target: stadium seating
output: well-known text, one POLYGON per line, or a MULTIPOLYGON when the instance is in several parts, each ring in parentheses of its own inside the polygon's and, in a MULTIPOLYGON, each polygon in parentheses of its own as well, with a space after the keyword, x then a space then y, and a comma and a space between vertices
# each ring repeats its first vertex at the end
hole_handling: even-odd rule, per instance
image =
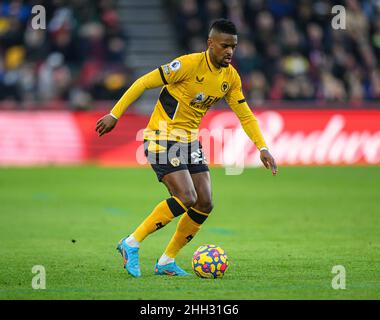
MULTIPOLYGON (((289 1, 235 0, 231 1, 213 0, 168 0, 120 1, 108 0, 96 2, 87 0, 79 1, 39 1, 47 10, 47 30, 34 30, 31 26, 31 6, 28 1, 8 0, 0 3, 0 109, 58 109, 83 110, 94 109, 98 101, 116 101, 134 79, 143 73, 181 54, 205 50, 207 30, 212 20, 221 17, 229 18, 236 24, 239 31, 239 43, 233 62, 242 77, 244 90, 249 103, 259 108, 280 108, 297 105, 327 108, 340 106, 347 107, 377 106, 380 98, 380 7, 376 1, 366 0, 361 1, 307 0, 289 1), (331 25, 332 5, 344 5, 347 19, 346 30, 334 30, 331 25)), ((156 94, 147 94, 148 102, 144 101, 138 111, 149 114, 156 94)))

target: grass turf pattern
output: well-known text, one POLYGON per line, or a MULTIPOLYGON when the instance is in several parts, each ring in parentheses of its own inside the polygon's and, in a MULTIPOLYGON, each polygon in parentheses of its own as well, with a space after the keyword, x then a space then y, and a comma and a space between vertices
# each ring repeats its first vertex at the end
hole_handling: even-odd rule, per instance
POLYGON ((122 260, 115 249, 118 240, 127 235, 147 216, 158 202, 169 196, 164 186, 158 183, 151 168, 105 168, 90 166, 84 167, 0 168, 0 299, 380 299, 380 293, 380 167, 282 167, 277 177, 272 177, 270 171, 263 169, 245 169, 242 175, 228 176, 222 168, 211 169, 215 208, 197 236, 180 252, 176 262, 193 276, 187 278, 154 276, 153 271, 155 261, 162 253, 175 230, 177 219, 145 240, 140 250, 142 278, 132 279, 122 267, 122 260), (196 278, 191 269, 191 256, 199 246, 208 243, 217 244, 225 250, 229 258, 230 265, 223 279, 212 280, 196 278), (34 290, 31 285, 33 265, 44 265, 46 272, 46 290, 34 290), (336 265, 344 265, 346 272, 346 290, 333 290, 331 284, 334 275, 331 268, 336 265))

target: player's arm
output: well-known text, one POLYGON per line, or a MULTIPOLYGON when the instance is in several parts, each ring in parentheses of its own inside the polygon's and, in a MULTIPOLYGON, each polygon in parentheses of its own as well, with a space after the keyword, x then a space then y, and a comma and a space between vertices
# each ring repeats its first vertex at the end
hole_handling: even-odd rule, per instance
POLYGON ((256 146, 260 152, 260 158, 264 165, 267 169, 271 169, 273 175, 277 174, 277 166, 275 161, 273 157, 270 153, 267 145, 263 136, 257 119, 252 112, 249 107, 246 101, 242 91, 240 78, 236 73, 236 78, 233 82, 230 89, 225 97, 227 102, 233 111, 238 117, 243 128, 246 133, 256 146))
POLYGON ((192 69, 191 56, 182 56, 168 64, 160 66, 160 67, 145 75, 136 80, 133 84, 124 94, 109 113, 97 121, 96 130, 99 134, 101 136, 110 131, 116 126, 118 120, 122 115, 130 104, 132 104, 136 99, 140 97, 145 90, 154 88, 173 83, 179 82, 185 79, 190 73, 192 69))
POLYGON ((96 122, 96 130, 99 134, 101 136, 110 131, 115 127, 119 118, 120 118, 127 108, 131 104, 142 95, 145 90, 155 88, 164 85, 159 69, 156 69, 144 75, 135 81, 127 91, 126 91, 113 108, 110 113, 104 116, 96 122))

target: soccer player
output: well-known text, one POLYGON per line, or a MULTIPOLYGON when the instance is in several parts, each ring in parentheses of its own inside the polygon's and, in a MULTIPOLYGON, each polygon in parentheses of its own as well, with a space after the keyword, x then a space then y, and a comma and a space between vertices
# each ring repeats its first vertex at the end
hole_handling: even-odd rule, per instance
POLYGON ((141 276, 138 252, 141 244, 148 235, 165 226, 175 218, 180 216, 176 229, 163 254, 156 263, 154 270, 155 275, 185 276, 189 274, 176 264, 175 259, 179 252, 196 234, 213 209, 210 174, 197 134, 201 119, 212 105, 223 97, 239 119, 246 133, 260 151, 260 158, 266 168, 271 170, 274 176, 277 172, 276 162, 269 151, 261 132, 257 120, 247 104, 242 91, 241 80, 236 70, 230 64, 237 45, 237 33, 235 25, 227 19, 219 19, 212 24, 209 31, 207 51, 185 55, 148 73, 136 80, 120 99, 109 113, 97 121, 96 130, 100 136, 111 131, 128 106, 136 100, 145 90, 163 86, 147 127, 144 131, 144 148, 147 158, 158 178, 167 188, 171 197, 160 202, 140 225, 128 236, 119 241, 117 248, 123 258, 124 266, 128 273, 135 277, 141 276))

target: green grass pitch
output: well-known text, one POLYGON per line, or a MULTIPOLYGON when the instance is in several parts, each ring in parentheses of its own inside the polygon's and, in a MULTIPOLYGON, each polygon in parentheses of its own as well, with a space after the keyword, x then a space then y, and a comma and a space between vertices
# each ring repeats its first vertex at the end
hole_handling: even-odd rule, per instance
POLYGON ((215 208, 197 236, 182 250, 176 261, 185 269, 191 273, 191 256, 198 246, 212 242, 224 248, 229 257, 230 265, 223 279, 211 280, 198 278, 194 275, 186 278, 153 276, 153 269, 156 259, 160 256, 175 229, 176 220, 146 239, 140 250, 142 277, 138 279, 131 278, 122 267, 122 260, 114 248, 118 240, 132 231, 145 217, 157 203, 169 196, 164 186, 158 183, 151 168, 105 168, 91 167, 5 168, 0 171, 0 299, 380 299, 380 167, 283 167, 275 178, 266 169, 246 169, 242 175, 228 177, 222 168, 215 168, 211 170, 215 208), (33 265, 44 265, 46 272, 46 290, 32 290, 33 265), (334 290, 331 285, 334 275, 331 268, 336 265, 344 265, 346 272, 346 290, 334 290))

